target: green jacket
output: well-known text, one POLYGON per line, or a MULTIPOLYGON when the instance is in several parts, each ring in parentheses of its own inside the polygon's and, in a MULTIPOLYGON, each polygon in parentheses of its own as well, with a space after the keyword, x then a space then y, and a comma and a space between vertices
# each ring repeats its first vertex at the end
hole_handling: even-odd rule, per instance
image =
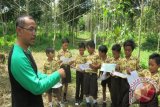
MULTIPOLYGON (((29 60, 24 53, 24 50, 17 44, 15 44, 14 47, 14 49, 11 60, 11 72, 16 81, 24 88, 32 93, 32 94, 37 95, 44 93, 46 91, 55 85, 60 79, 60 75, 58 71, 55 72, 50 75, 43 74, 42 72, 38 71, 36 75, 36 73, 33 69, 31 65, 29 60)), ((29 50, 26 52, 30 54, 30 51, 29 50)))

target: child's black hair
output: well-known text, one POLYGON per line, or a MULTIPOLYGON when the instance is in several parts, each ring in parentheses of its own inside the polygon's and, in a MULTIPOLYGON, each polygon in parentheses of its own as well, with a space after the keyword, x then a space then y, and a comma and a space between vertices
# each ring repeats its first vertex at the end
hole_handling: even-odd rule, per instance
POLYGON ((81 42, 80 44, 79 42, 78 48, 84 48, 85 50, 85 43, 81 42))
POLYGON ((120 44, 114 44, 112 47, 112 51, 114 51, 121 52, 121 48, 120 44))
POLYGON ((160 54, 156 53, 154 53, 150 55, 149 58, 150 59, 154 59, 155 60, 157 65, 160 65, 160 54))
POLYGON ((101 45, 98 50, 99 51, 106 54, 108 51, 108 50, 107 46, 103 45, 101 45))
POLYGON ((48 54, 51 53, 49 52, 54 53, 55 52, 54 48, 50 47, 48 47, 48 49, 47 47, 45 51, 47 55, 48 54))
POLYGON ((91 48, 95 48, 95 44, 93 40, 89 40, 91 41, 88 41, 86 45, 87 45, 87 48, 89 46, 91 48))
POLYGON ((131 39, 130 39, 128 40, 127 40, 124 42, 123 47, 130 46, 132 48, 132 52, 134 50, 136 46, 135 42, 131 39))
POLYGON ((62 40, 62 44, 66 43, 70 43, 69 42, 68 38, 63 38, 62 40))

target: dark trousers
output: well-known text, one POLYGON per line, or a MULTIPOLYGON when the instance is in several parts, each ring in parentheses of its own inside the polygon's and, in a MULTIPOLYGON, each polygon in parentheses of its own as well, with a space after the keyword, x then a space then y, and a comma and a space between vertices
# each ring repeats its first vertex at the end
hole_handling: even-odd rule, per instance
POLYGON ((98 78, 97 74, 95 73, 84 73, 84 92, 83 90, 84 94, 84 95, 88 95, 93 97, 96 98, 97 98, 98 86, 97 78, 98 78))
POLYGON ((111 97, 112 103, 111 107, 120 107, 118 106, 122 105, 121 93, 122 93, 121 86, 121 82, 122 78, 118 77, 111 77, 111 97))
POLYGON ((158 96, 157 95, 152 99, 153 100, 147 103, 141 104, 140 102, 140 107, 158 107, 158 96))
POLYGON ((129 105, 129 91, 130 87, 128 82, 127 79, 121 79, 121 99, 122 103, 121 101, 122 105, 120 106, 117 107, 129 107, 130 103, 129 105))
POLYGON ((75 97, 76 101, 82 101, 83 99, 83 83, 84 73, 79 71, 76 71, 76 90, 75 97))
POLYGON ((61 68, 63 68, 65 71, 66 77, 64 78, 62 78, 62 84, 72 83, 71 82, 71 74, 70 65, 61 65, 60 69, 61 68))

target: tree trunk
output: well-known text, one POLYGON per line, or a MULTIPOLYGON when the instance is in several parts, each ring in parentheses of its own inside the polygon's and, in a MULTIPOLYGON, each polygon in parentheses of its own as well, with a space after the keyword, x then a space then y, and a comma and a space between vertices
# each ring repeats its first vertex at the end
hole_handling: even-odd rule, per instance
POLYGON ((157 51, 159 54, 160 44, 160 31, 158 34, 158 40, 157 51))
POLYGON ((141 35, 142 23, 143 11, 143 0, 142 0, 141 7, 141 13, 140 20, 139 31, 139 35, 138 44, 139 48, 138 53, 138 58, 140 62, 140 57, 141 45, 141 35))
POLYGON ((29 0, 25 0, 26 2, 26 13, 28 16, 29 12, 29 0))

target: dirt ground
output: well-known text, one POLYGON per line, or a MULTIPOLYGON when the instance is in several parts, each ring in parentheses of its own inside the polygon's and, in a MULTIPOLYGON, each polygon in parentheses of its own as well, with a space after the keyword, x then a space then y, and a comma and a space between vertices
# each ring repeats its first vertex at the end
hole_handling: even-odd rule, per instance
MULTIPOLYGON (((0 107, 11 107, 11 96, 10 85, 8 75, 7 67, 6 66, 8 65, 0 65, 1 66, 0 69, 0 107)), ((67 104, 66 103, 66 107, 75 107, 74 103, 75 103, 74 99, 75 93, 75 83, 74 81, 69 85, 68 100, 69 100, 67 104)), ((33 55, 37 63, 38 68, 41 70, 43 69, 43 64, 46 58, 44 53, 38 52, 40 53, 33 53, 33 55)), ((99 86, 98 97, 98 104, 101 105, 102 103, 102 93, 100 84, 100 80, 99 82, 99 86)), ((109 91, 107 90, 107 104, 108 106, 106 107, 110 107, 111 100, 110 99, 109 91)), ((48 107, 47 101, 47 97, 45 93, 43 95, 43 99, 45 106, 46 107, 48 107)), ((85 107, 85 99, 81 106, 79 107, 85 107)), ((54 100, 54 104, 55 104, 56 100, 53 96, 54 100)), ((139 107, 137 106, 131 106, 134 107, 139 107)), ((74 71, 73 74, 74 76, 74 71)))

